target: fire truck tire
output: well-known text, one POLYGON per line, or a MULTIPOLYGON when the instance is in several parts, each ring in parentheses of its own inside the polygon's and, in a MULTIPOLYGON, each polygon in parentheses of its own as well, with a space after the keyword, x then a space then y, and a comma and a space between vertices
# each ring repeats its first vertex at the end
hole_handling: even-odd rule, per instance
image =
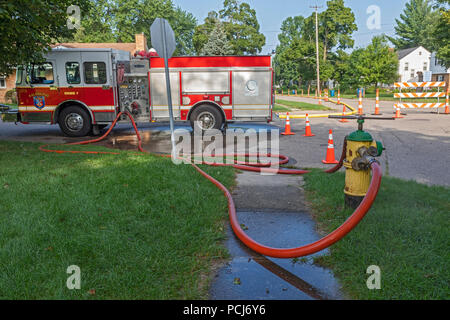
POLYGON ((221 113, 218 109, 210 105, 200 105, 193 111, 190 117, 191 126, 194 130, 199 129, 203 131, 214 129, 221 130, 224 123, 223 115, 221 113))
POLYGON ((74 137, 78 137, 87 136, 91 132, 92 128, 91 119, 89 114, 82 108, 78 106, 70 106, 63 109, 60 113, 58 119, 58 123, 61 129, 67 136, 74 137))

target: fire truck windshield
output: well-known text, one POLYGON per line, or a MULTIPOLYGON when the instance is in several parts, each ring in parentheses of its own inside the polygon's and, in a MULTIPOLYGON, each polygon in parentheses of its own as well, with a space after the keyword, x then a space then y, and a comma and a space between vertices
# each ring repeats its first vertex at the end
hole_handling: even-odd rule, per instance
POLYGON ((30 84, 54 84, 53 68, 52 64, 48 62, 41 64, 34 64, 28 65, 27 70, 27 75, 29 76, 29 80, 30 84))
POLYGON ((21 65, 17 67, 16 76, 16 85, 21 84, 22 84, 23 79, 23 75, 24 67, 21 65))

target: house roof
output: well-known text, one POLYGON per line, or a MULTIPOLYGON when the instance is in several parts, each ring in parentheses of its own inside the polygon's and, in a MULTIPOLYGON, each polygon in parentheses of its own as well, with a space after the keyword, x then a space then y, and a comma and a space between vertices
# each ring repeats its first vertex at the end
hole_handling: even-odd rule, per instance
POLYGON ((428 52, 429 51, 421 46, 417 46, 417 47, 410 48, 399 50, 397 52, 399 60, 402 59, 407 56, 411 53, 415 51, 416 49, 421 48, 422 48, 428 52))
POLYGON ((136 44, 134 43, 60 43, 53 45, 52 48, 58 47, 73 48, 108 48, 122 50, 127 51, 133 54, 136 52, 136 44))

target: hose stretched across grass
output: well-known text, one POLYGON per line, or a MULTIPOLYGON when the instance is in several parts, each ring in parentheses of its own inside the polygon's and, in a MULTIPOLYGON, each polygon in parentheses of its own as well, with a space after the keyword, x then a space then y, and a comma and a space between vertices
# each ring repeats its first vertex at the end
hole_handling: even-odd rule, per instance
MULTIPOLYGON (((247 246, 251 249, 263 255, 278 258, 296 258, 312 254, 327 248, 341 239, 351 231, 364 217, 371 207, 377 195, 381 182, 382 175, 380 165, 376 162, 372 162, 370 166, 372 170, 372 177, 368 192, 359 206, 347 220, 337 229, 321 239, 310 244, 294 248, 275 248, 266 246, 259 243, 248 236, 241 227, 239 223, 234 202, 231 194, 225 186, 202 170, 195 164, 191 162, 189 163, 203 176, 210 181, 223 192, 228 202, 229 217, 232 229, 238 238, 247 246)), ((279 174, 304 174, 309 172, 304 170, 282 169, 267 168, 268 164, 252 163, 246 163, 235 160, 235 164, 211 164, 215 166, 231 166, 237 169, 258 172, 267 172, 279 174)), ((109 129, 105 134, 98 138, 91 140, 66 144, 69 145, 83 145, 98 142, 106 138, 113 129, 121 115, 124 114, 130 118, 138 140, 138 150, 143 153, 149 153, 142 148, 141 137, 132 116, 127 112, 124 113, 120 112, 109 129)), ((63 153, 107 154, 119 154, 112 152, 80 151, 73 151, 46 149, 47 145, 42 145, 39 149, 44 152, 63 153)), ((333 173, 337 171, 342 167, 346 151, 346 140, 345 140, 342 154, 339 163, 334 167, 326 171, 328 173, 333 173)), ((279 160, 276 164, 286 164, 289 160, 287 156, 278 155, 279 160)), ((265 157, 272 157, 272 154, 256 154, 256 156, 265 157)), ((230 156, 252 156, 252 154, 234 154, 230 156)), ((158 155, 164 157, 172 157, 169 155, 158 155)), ((217 157, 226 155, 216 155, 217 157)), ((208 163, 201 163, 204 164, 212 165, 208 163)))

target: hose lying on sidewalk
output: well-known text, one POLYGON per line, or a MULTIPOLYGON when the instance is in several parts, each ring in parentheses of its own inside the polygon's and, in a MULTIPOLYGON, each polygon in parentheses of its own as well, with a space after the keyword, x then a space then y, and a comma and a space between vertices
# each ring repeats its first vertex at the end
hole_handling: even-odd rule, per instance
MULTIPOLYGON (((231 194, 225 186, 202 170, 195 164, 191 162, 189 163, 203 176, 210 181, 223 192, 228 202, 229 217, 232 228, 237 237, 247 246, 251 249, 263 255, 278 258, 294 258, 309 255, 325 249, 340 240, 352 230, 364 217, 371 207, 377 195, 381 182, 382 175, 380 165, 376 162, 371 162, 372 177, 369 189, 363 201, 353 213, 341 226, 331 233, 319 240, 310 244, 295 248, 283 249, 285 248, 274 248, 263 245, 257 242, 248 236, 241 227, 238 220, 235 205, 231 194)), ((273 173, 280 174, 304 174, 309 172, 304 170, 282 169, 267 168, 271 164, 250 163, 246 163, 235 160, 235 164, 219 164, 201 163, 216 166, 230 166, 242 170, 273 173)), ((138 150, 143 153, 149 153, 142 148, 142 140, 133 117, 127 112, 124 113, 120 112, 107 132, 100 137, 96 139, 66 144, 69 145, 84 145, 101 141, 107 137, 114 127, 122 114, 126 115, 130 118, 138 140, 138 150)), ((63 153, 104 154, 120 154, 113 152, 79 151, 59 150, 47 149, 47 145, 43 145, 38 148, 43 152, 63 153)), ((337 171, 342 167, 346 152, 346 140, 345 138, 342 154, 339 163, 334 167, 326 171, 328 173, 333 173, 337 171)), ((243 156, 249 156, 272 157, 272 154, 233 154, 234 157, 243 156)), ((272 164, 284 164, 288 162, 289 158, 282 155, 278 155, 279 161, 272 164)), ((169 155, 156 155, 163 157, 172 157, 169 155)), ((214 155, 217 157, 226 155, 214 155)))

